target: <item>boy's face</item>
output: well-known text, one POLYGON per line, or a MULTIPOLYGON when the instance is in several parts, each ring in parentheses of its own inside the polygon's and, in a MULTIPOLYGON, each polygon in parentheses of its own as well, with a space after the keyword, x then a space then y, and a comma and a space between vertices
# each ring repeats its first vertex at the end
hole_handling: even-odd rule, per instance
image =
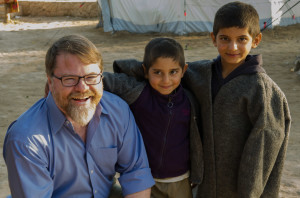
POLYGON ((154 64, 150 67, 148 73, 145 68, 144 66, 145 77, 149 80, 150 85, 156 90, 163 95, 167 95, 169 94, 178 87, 185 72, 187 68, 187 63, 182 70, 181 66, 180 68, 179 62, 174 61, 172 58, 165 58, 161 57, 156 60, 154 64))
POLYGON ((212 32, 211 35, 214 44, 217 48, 219 53, 221 57, 222 67, 225 68, 231 68, 233 69, 244 63, 246 57, 249 53, 251 49, 252 48, 256 48, 261 40, 262 35, 260 34, 254 38, 249 34, 247 26, 246 28, 231 27, 229 28, 224 28, 220 29, 216 37, 212 32))

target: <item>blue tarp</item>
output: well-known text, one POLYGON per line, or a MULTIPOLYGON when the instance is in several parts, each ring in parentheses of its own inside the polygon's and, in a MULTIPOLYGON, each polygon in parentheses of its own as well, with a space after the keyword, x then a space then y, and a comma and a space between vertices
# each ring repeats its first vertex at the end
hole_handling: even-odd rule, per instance
MULTIPOLYGON (((105 32, 126 31, 136 33, 147 33, 151 32, 172 33, 180 35, 197 32, 211 32, 215 12, 223 5, 232 1, 230 0, 147 0, 98 0, 100 6, 102 11, 103 21, 103 27, 105 32)), ((284 1, 276 0, 242 0, 242 2, 248 3, 254 6, 259 12, 261 29, 265 26, 269 27, 273 27, 277 25, 284 26, 300 23, 300 5, 299 0, 288 0, 284 1)))

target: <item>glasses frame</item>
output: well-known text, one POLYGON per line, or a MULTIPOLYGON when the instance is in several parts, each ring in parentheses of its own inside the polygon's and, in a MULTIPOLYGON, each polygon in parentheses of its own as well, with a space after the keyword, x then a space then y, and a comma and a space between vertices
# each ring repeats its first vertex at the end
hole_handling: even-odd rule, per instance
POLYGON ((53 74, 51 75, 62 82, 60 83, 65 87, 70 87, 77 86, 80 81, 81 78, 83 78, 86 85, 95 85, 101 83, 103 75, 101 74, 103 73, 98 73, 100 74, 90 74, 82 76, 72 75, 65 76, 59 77, 53 74), (78 79, 77 83, 73 85, 69 86, 66 86, 63 82, 63 78, 65 78, 66 77, 77 77, 78 79), (100 76, 100 80, 99 82, 94 84, 88 83, 86 81, 86 77, 88 77, 92 75, 96 75, 96 77, 100 76))

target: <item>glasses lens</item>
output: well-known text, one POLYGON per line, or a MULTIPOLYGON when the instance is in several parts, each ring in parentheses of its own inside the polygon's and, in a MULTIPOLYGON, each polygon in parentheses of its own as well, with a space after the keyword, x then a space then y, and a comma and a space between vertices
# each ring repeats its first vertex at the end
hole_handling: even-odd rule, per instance
POLYGON ((62 84, 65 86, 72 86, 76 85, 79 79, 78 77, 72 76, 65 76, 67 77, 62 77, 62 84))
POLYGON ((80 78, 84 78, 84 80, 87 85, 95 85, 100 83, 101 79, 101 74, 91 74, 93 75, 82 76, 84 77, 74 76, 66 76, 59 78, 55 76, 53 76, 61 80, 63 86, 69 87, 77 85, 80 79, 80 78))
POLYGON ((94 85, 100 83, 100 78, 101 80, 100 74, 98 75, 89 75, 85 76, 85 83, 90 85, 94 85))

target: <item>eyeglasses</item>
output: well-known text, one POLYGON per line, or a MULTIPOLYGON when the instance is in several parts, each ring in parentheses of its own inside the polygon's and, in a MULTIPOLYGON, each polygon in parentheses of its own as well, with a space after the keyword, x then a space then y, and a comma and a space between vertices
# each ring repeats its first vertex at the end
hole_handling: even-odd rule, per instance
POLYGON ((102 78, 102 74, 101 73, 99 74, 91 74, 83 76, 66 76, 58 77, 53 74, 51 75, 54 77, 60 80, 63 86, 68 87, 76 86, 79 82, 82 77, 87 85, 95 85, 100 83, 102 78))

